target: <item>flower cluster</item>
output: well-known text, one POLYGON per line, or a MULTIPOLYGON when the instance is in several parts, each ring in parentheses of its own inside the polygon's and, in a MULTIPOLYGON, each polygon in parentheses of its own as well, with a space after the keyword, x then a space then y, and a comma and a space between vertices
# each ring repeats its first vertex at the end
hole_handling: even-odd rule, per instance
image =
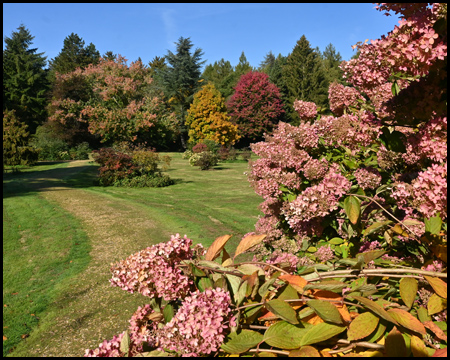
POLYGON ((124 354, 120 350, 120 344, 125 333, 125 331, 117 336, 115 336, 110 340, 104 340, 99 346, 99 347, 93 350, 87 349, 85 353, 84 357, 122 357, 124 354))
POLYGON ((358 100, 365 101, 361 95, 355 88, 342 85, 336 82, 332 82, 329 87, 329 98, 330 108, 333 113, 338 116, 341 116, 345 113, 349 113, 350 107, 358 105, 358 100))
POLYGON ((145 296, 154 297, 162 297, 166 300, 173 300, 184 297, 189 290, 192 282, 177 266, 181 260, 190 259, 192 255, 191 245, 193 241, 185 236, 182 239, 178 233, 175 237, 172 235, 171 240, 166 243, 161 243, 148 248, 128 257, 115 265, 110 269, 113 275, 110 281, 113 286, 117 286, 131 293, 137 291, 145 296))
POLYGON ((316 117, 317 113, 317 108, 316 104, 312 102, 308 102, 300 100, 295 100, 293 104, 294 109, 296 110, 301 120, 307 121, 312 120, 316 117))
POLYGON ((378 187, 380 185, 381 181, 381 176, 377 170, 372 168, 360 168, 355 171, 354 174, 355 177, 359 186, 363 189, 374 189, 378 187))
POLYGON ((219 287, 215 289, 208 289, 204 292, 195 291, 185 298, 182 305, 174 317, 158 333, 159 348, 168 350, 175 351, 183 356, 197 356, 210 353, 218 350, 225 337, 225 331, 228 327, 236 325, 231 315, 230 302, 230 297, 229 293, 219 287))
POLYGON ((283 211, 289 224, 293 227, 298 223, 308 221, 316 217, 324 217, 332 211, 337 209, 338 201, 341 196, 350 189, 351 185, 350 181, 340 174, 334 165, 324 178, 322 182, 317 185, 311 186, 304 191, 293 201, 289 205, 289 209, 283 211))
POLYGON ((139 306, 137 310, 134 313, 129 321, 130 322, 129 333, 130 339, 136 352, 142 352, 143 348, 143 342, 147 343, 150 347, 154 347, 157 345, 156 340, 156 332, 158 329, 158 320, 162 320, 162 315, 155 313, 151 306, 152 305, 147 304, 142 307, 139 306))
POLYGON ((331 248, 330 246, 323 246, 319 248, 315 254, 319 261, 324 262, 331 260, 334 258, 334 252, 331 248))
MULTIPOLYGON (((297 265, 299 261, 298 257, 290 253, 286 252, 275 251, 266 261, 267 264, 272 264, 282 268, 290 273, 292 273, 297 269, 297 265)), ((266 277, 275 271, 271 267, 266 273, 266 277)))
POLYGON ((434 217, 438 211, 443 219, 447 217, 447 200, 445 195, 447 191, 447 162, 443 165, 434 164, 425 171, 420 173, 416 179, 410 184, 401 182, 397 183, 391 196, 398 200, 399 208, 403 209, 408 214, 412 214, 412 208, 416 209, 426 218, 434 217))

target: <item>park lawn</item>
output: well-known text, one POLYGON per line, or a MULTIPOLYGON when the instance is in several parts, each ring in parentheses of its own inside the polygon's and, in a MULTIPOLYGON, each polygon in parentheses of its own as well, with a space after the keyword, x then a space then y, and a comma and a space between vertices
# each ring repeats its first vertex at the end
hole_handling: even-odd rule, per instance
MULTIPOLYGON (((39 331, 48 331, 53 319, 66 311, 63 303, 69 303, 72 288, 76 287, 77 277, 90 263, 89 251, 93 239, 89 239, 79 218, 59 207, 57 203, 49 202, 31 188, 35 182, 32 177, 38 172, 45 174, 56 170, 65 171, 66 163, 46 164, 26 169, 20 174, 4 175, 4 293, 4 338, 4 357, 17 345, 11 356, 26 355, 31 347, 39 346, 39 331)), ((193 167, 177 153, 166 153, 172 157, 172 163, 166 173, 175 181, 175 185, 162 188, 122 188, 93 186, 92 182, 97 172, 97 166, 93 163, 80 172, 63 180, 63 185, 92 194, 93 208, 96 201, 106 201, 120 214, 124 207, 134 208, 137 212, 147 214, 153 225, 143 230, 142 235, 129 254, 156 243, 169 240, 171 234, 185 234, 196 243, 201 243, 207 248, 219 235, 234 234, 226 247, 231 254, 243 235, 254 230, 254 225, 260 213, 258 206, 262 199, 251 188, 244 173, 248 170, 247 162, 222 163, 210 170, 202 171, 197 167, 193 167)), ((123 291, 123 295, 131 302, 122 302, 124 309, 117 309, 118 321, 125 324, 134 308, 142 299, 123 291)), ((113 225, 125 237, 131 230, 116 220, 113 225)), ((112 334, 104 334, 105 338, 110 338, 112 334)), ((80 343, 80 349, 87 348, 80 343)))

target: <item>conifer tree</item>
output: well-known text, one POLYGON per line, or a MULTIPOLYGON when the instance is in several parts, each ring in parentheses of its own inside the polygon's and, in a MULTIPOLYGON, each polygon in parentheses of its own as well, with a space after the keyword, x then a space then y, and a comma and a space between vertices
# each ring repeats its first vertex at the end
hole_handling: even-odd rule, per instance
POLYGON ((275 55, 271 52, 273 51, 268 51, 270 52, 266 54, 263 61, 260 64, 259 69, 258 71, 267 73, 268 75, 275 64, 276 60, 276 59, 275 55))
POLYGON ((287 114, 289 114, 290 109, 288 109, 289 105, 289 101, 288 100, 289 96, 289 92, 284 79, 282 72, 283 67, 286 63, 287 57, 281 55, 281 52, 276 58, 273 65, 269 69, 268 73, 269 77, 269 81, 275 85, 276 85, 280 92, 281 101, 283 105, 284 112, 280 115, 280 121, 286 122, 291 121, 287 114))
POLYGON ((222 57, 222 59, 206 66, 202 75, 206 82, 207 81, 213 83, 217 90, 219 90, 226 101, 231 95, 234 91, 233 87, 236 85, 235 78, 236 78, 233 66, 231 64, 229 60, 225 61, 222 57))
POLYGON ((64 39, 64 45, 60 53, 55 58, 50 60, 49 68, 52 74, 56 72, 63 74, 69 73, 79 67, 83 69, 92 63, 97 64, 100 58, 100 54, 92 43, 86 46, 84 40, 74 33, 72 33, 64 39))
POLYGON ((200 78, 201 74, 200 68, 205 63, 200 59, 204 54, 199 47, 191 54, 191 49, 193 45, 190 38, 186 38, 180 37, 176 45, 176 53, 172 53, 169 49, 165 58, 168 64, 166 68, 157 70, 157 76, 159 75, 170 103, 177 113, 180 129, 180 138, 183 148, 186 148, 186 134, 187 130, 185 124, 186 112, 192 101, 193 95, 198 89, 201 84, 200 78))
POLYGON ((323 64, 327 78, 328 83, 336 82, 344 84, 342 77, 342 71, 339 67, 340 63, 342 62, 342 58, 339 52, 337 52, 334 46, 330 43, 325 49, 322 54, 323 64))
POLYGON ((239 63, 237 64, 235 68, 236 78, 237 78, 236 83, 237 83, 242 75, 244 75, 253 70, 252 66, 251 66, 246 57, 244 53, 245 52, 242 52, 240 57, 239 58, 239 63))
POLYGON ((286 63, 283 67, 282 71, 284 80, 288 90, 288 102, 289 116, 294 123, 299 121, 298 115, 293 109, 293 103, 296 99, 305 101, 314 102, 321 107, 328 107, 328 84, 325 72, 323 68, 320 53, 313 49, 304 35, 297 42, 291 54, 288 55, 286 63))
POLYGON ((6 48, 3 51, 3 110, 15 110, 15 115, 19 121, 25 123, 28 127, 28 131, 33 134, 37 126, 45 120, 46 116, 46 94, 48 90, 47 72, 43 69, 46 65, 46 57, 41 53, 37 53, 37 48, 31 48, 33 37, 27 28, 22 24, 18 28, 10 37, 5 37, 6 48))
POLYGON ((108 51, 101 57, 106 60, 110 60, 114 61, 116 58, 118 56, 111 51, 108 51))

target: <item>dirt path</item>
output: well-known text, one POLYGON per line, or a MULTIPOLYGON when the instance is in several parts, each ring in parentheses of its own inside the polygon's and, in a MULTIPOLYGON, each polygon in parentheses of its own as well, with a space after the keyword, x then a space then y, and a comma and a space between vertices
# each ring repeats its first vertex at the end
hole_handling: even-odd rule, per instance
POLYGON ((144 298, 138 294, 132 295, 109 284, 110 272, 110 265, 151 244, 151 239, 143 239, 146 230, 156 227, 142 207, 136 207, 118 199, 112 199, 85 190, 66 187, 60 176, 72 175, 83 170, 89 160, 71 162, 67 168, 53 170, 46 174, 46 178, 36 178, 41 196, 50 202, 56 203, 79 219, 91 242, 92 250, 90 254, 92 258, 88 268, 74 279, 70 293, 66 295, 65 302, 70 304, 70 311, 63 317, 56 316, 56 321, 42 338, 42 342, 34 347, 28 356, 82 356, 86 348, 95 349, 105 338, 109 339, 126 329, 128 325, 127 321, 138 304, 142 305, 144 298), (129 310, 118 313, 117 305, 125 302, 129 310))

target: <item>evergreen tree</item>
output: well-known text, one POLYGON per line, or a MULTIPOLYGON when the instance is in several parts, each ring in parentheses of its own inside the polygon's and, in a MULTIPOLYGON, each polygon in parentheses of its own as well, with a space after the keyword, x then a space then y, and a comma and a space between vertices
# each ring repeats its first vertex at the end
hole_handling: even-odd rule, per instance
POLYGON ((328 83, 321 59, 320 54, 312 48, 309 42, 304 35, 297 42, 291 54, 288 55, 286 63, 282 70, 284 80, 288 90, 288 106, 289 116, 295 123, 299 121, 298 115, 293 108, 293 104, 296 99, 299 100, 315 102, 318 106, 328 108, 328 83))
POLYGON ((234 91, 233 87, 236 85, 235 78, 234 69, 230 62, 231 61, 226 61, 222 58, 221 60, 217 61, 212 65, 210 64, 205 67, 202 77, 205 81, 210 82, 214 85, 216 89, 220 91, 223 97, 227 100, 231 96, 234 91))
POLYGON ((258 71, 267 73, 268 75, 269 73, 275 64, 276 60, 276 58, 272 51, 268 51, 270 52, 266 54, 263 61, 260 64, 259 69, 258 71))
POLYGON ((284 112, 280 116, 280 121, 286 122, 291 119, 287 117, 289 113, 289 102, 288 100, 289 96, 289 92, 287 87, 282 73, 282 69, 286 63, 287 57, 281 55, 281 52, 276 58, 274 64, 269 69, 268 73, 270 82, 276 85, 280 92, 281 100, 283 104, 283 108, 284 112))
POLYGON ((24 123, 28 126, 28 130, 32 135, 35 131, 37 126, 45 120, 46 116, 46 93, 48 89, 47 73, 44 69, 46 65, 46 57, 41 53, 37 53, 37 49, 30 47, 34 38, 23 24, 18 27, 17 31, 12 33, 11 37, 5 37, 6 48, 3 51, 3 110, 15 110, 15 115, 19 121, 24 123))
POLYGON ((237 78, 236 83, 238 82, 240 77, 245 74, 253 70, 252 66, 251 66, 246 57, 243 51, 239 59, 239 63, 236 65, 235 70, 236 76, 237 78))
POLYGON ((106 60, 110 60, 114 61, 116 58, 118 56, 111 51, 108 51, 101 57, 106 60))
POLYGON ((198 89, 201 84, 200 78, 201 74, 200 68, 205 63, 200 59, 204 54, 199 47, 191 54, 191 49, 193 45, 189 38, 180 37, 176 45, 176 53, 174 54, 169 49, 166 56, 166 60, 168 64, 166 68, 157 70, 169 101, 176 111, 178 116, 179 122, 181 142, 183 148, 186 148, 186 135, 187 131, 185 123, 186 112, 192 101, 193 95, 198 89))
POLYGON ((157 70, 158 69, 162 70, 166 69, 167 66, 165 62, 165 58, 164 56, 162 57, 156 56, 148 63, 150 75, 153 77, 154 77, 157 70))
POLYGON ((85 41, 76 34, 73 33, 64 39, 64 45, 60 53, 55 58, 50 61, 49 68, 52 74, 56 72, 63 74, 69 73, 79 67, 83 69, 92 63, 94 64, 98 64, 100 54, 92 43, 85 47, 85 41))
POLYGON ((344 82, 342 78, 342 71, 339 67, 340 63, 342 62, 342 58, 339 52, 337 52, 334 46, 330 43, 325 49, 322 54, 323 64, 329 85, 333 82, 337 82, 343 84, 344 82))

